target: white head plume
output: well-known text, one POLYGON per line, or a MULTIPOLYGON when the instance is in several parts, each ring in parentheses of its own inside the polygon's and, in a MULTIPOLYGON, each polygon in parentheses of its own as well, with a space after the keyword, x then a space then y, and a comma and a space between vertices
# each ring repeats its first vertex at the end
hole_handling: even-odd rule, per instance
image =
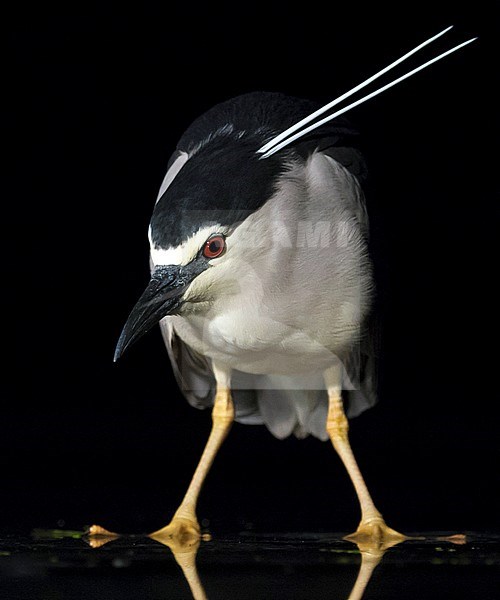
POLYGON ((424 47, 451 30, 452 25, 422 43, 383 69, 350 90, 306 117, 278 135, 261 147, 257 152, 262 154, 261 158, 266 158, 277 152, 286 146, 333 119, 370 99, 408 78, 443 58, 478 39, 474 38, 460 44, 430 60, 402 76, 328 116, 302 129, 306 125, 322 114, 327 111, 372 82, 399 64, 424 47))

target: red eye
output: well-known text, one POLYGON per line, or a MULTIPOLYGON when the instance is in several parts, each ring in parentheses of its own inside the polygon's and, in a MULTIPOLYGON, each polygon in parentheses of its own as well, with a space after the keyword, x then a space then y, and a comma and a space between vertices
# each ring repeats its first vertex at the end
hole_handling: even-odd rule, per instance
POLYGON ((223 252, 225 248, 225 238, 221 235, 216 234, 210 237, 205 243, 203 250, 203 255, 207 258, 211 259, 219 257, 223 252))

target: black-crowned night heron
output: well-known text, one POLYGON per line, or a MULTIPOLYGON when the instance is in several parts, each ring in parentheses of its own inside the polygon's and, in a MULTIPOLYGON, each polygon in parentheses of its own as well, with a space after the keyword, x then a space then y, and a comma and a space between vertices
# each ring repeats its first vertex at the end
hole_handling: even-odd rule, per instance
POLYGON ((373 293, 372 269, 367 250, 368 223, 362 189, 364 162, 353 142, 354 131, 339 115, 408 77, 474 40, 458 45, 372 93, 319 120, 323 114, 449 30, 449 28, 430 39, 328 105, 319 109, 313 102, 273 93, 248 93, 218 105, 193 122, 181 138, 172 157, 153 212, 149 232, 152 274, 150 283, 132 311, 119 339, 115 359, 144 333, 159 322, 177 381, 188 401, 198 408, 213 406, 212 432, 187 492, 171 523, 156 534, 165 536, 200 535, 195 510, 200 489, 215 456, 232 423, 265 424, 276 437, 313 435, 322 440, 330 438, 353 482, 361 507, 361 521, 355 536, 399 539, 404 537, 388 527, 372 501, 348 441, 348 416, 355 416, 375 403, 373 334, 370 329, 370 310, 373 293))

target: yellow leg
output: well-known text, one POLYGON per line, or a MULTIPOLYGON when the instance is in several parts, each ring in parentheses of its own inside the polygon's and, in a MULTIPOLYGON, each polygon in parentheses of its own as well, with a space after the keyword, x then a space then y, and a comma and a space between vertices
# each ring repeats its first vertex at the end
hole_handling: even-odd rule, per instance
POLYGON ((230 371, 213 364, 217 385, 215 400, 212 415, 212 429, 203 453, 187 491, 170 524, 163 528, 149 535, 157 540, 167 538, 177 541, 180 546, 190 545, 200 538, 200 529, 196 515, 196 505, 201 488, 217 453, 228 433, 234 419, 234 408, 230 391, 230 371))
POLYGON ((383 544, 389 540, 400 541, 408 538, 387 526, 381 514, 377 509, 370 495, 358 466, 349 442, 348 435, 349 424, 344 412, 341 394, 340 373, 339 367, 335 366, 325 371, 325 378, 329 400, 329 407, 327 419, 327 431, 334 447, 347 470, 355 489, 361 507, 361 520, 356 532, 348 536, 350 540, 359 542, 368 541, 383 544))

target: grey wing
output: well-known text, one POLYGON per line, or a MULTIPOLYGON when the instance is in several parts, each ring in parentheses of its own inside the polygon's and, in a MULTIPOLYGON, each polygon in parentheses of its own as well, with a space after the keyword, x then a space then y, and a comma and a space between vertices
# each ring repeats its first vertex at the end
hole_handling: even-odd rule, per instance
POLYGON ((170 319, 165 318, 160 321, 161 331, 177 383, 187 400, 193 407, 201 409, 213 406, 215 390, 215 379, 208 359, 193 350, 176 335, 170 319))
POLYGON ((372 315, 367 324, 364 334, 359 342, 351 351, 344 361, 344 365, 350 380, 350 385, 344 385, 344 396, 347 407, 346 413, 349 418, 355 417, 376 404, 377 400, 377 366, 378 350, 380 346, 380 334, 379 325, 376 315, 372 315))
POLYGON ((349 146, 342 146, 330 145, 326 139, 324 143, 319 146, 318 150, 331 157, 347 169, 350 173, 356 177, 360 185, 364 183, 367 177, 367 170, 366 163, 362 154, 357 148, 349 146))
MULTIPOLYGON (((344 361, 344 366, 350 381, 343 384, 347 416, 351 418, 357 416, 377 403, 377 357, 380 345, 380 332, 379 323, 376 314, 372 313, 364 325, 360 341, 356 343, 344 361)), ((361 185, 365 181, 367 174, 366 164, 360 151, 353 147, 342 147, 329 144, 327 139, 321 151, 328 156, 344 166, 356 178, 358 191, 356 195, 358 206, 357 217, 363 229, 364 236, 368 239, 369 229, 369 222, 365 199, 361 185)))

